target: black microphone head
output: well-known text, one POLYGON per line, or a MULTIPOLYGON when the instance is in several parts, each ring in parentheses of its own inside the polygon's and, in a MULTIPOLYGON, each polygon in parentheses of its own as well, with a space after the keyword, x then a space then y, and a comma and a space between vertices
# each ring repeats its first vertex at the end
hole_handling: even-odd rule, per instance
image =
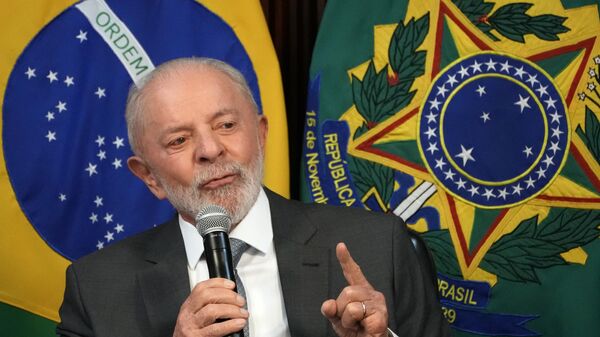
POLYGON ((228 233, 231 225, 231 218, 223 207, 216 205, 209 205, 205 207, 197 214, 195 219, 196 223, 196 228, 202 237, 211 232, 219 231, 228 233))

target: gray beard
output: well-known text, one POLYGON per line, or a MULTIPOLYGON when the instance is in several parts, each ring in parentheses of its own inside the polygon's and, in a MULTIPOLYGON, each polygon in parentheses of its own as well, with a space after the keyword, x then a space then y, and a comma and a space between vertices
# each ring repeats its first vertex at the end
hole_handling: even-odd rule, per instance
POLYGON ((208 165, 196 173, 191 186, 175 185, 169 184, 166 179, 156 175, 157 179, 165 191, 168 200, 180 214, 189 215, 193 220, 199 212, 209 205, 217 205, 223 207, 229 214, 232 220, 232 225, 238 224, 247 214, 255 202, 260 191, 263 174, 263 154, 260 148, 254 160, 246 167, 236 162, 214 163, 208 165), (233 183, 211 190, 201 190, 201 186, 215 177, 219 177, 227 174, 237 174, 238 178, 233 183))

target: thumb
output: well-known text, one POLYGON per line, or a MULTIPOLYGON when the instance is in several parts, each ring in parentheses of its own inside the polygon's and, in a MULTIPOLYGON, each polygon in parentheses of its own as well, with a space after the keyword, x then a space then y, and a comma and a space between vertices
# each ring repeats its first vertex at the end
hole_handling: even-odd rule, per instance
POLYGON ((335 300, 331 299, 324 301, 321 307, 321 313, 333 323, 332 319, 333 320, 337 320, 337 305, 335 300))
POLYGON ((331 324, 334 331, 335 331, 336 335, 341 336, 345 335, 344 329, 341 325, 341 318, 337 316, 337 305, 336 300, 330 299, 323 302, 321 307, 321 311, 324 316, 328 319, 331 324))

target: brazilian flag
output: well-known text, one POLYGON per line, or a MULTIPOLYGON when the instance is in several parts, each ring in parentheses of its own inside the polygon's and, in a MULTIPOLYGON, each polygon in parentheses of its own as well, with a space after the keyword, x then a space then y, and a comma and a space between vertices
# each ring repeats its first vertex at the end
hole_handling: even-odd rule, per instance
POLYGON ((413 229, 420 232, 434 256, 438 274, 438 286, 443 312, 457 336, 596 336, 600 330, 598 315, 600 304, 600 102, 600 22, 597 1, 550 1, 468 0, 392 1, 330 0, 327 4, 312 59, 304 139, 301 188, 304 201, 364 208, 401 217, 413 229))
POLYGON ((246 77, 261 111, 269 117, 271 127, 266 152, 265 184, 281 194, 288 195, 287 134, 282 89, 277 61, 259 1, 172 0, 168 1, 145 1, 89 0, 79 1, 34 0, 4 3, 0 16, 2 51, 0 61, 0 99, 2 110, 0 160, 0 329, 2 336, 53 336, 63 295, 65 269, 72 260, 160 223, 171 217, 174 211, 168 203, 156 200, 126 168, 125 163, 131 152, 128 144, 124 116, 124 108, 128 88, 161 63, 179 57, 210 57, 223 60, 238 68, 246 77))

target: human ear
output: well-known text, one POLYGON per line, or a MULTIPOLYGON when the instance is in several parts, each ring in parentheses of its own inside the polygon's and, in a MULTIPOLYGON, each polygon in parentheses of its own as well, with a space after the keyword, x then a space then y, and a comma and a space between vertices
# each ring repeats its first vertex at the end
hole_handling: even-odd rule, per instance
POLYGON ((133 174, 143 181, 150 190, 157 198, 162 200, 166 198, 166 194, 159 181, 155 177, 147 163, 143 159, 138 156, 131 156, 127 161, 128 167, 133 174))
POLYGON ((268 133, 268 120, 267 118, 264 114, 259 116, 258 125, 259 139, 260 145, 263 151, 265 150, 265 146, 268 133))

